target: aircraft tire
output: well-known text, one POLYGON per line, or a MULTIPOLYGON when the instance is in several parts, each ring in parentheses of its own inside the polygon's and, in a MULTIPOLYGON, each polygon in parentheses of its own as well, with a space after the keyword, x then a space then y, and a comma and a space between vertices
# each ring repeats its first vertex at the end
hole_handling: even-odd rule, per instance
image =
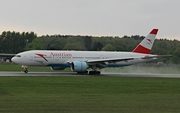
POLYGON ((28 73, 28 70, 25 70, 24 73, 28 73))
POLYGON ((77 74, 80 74, 84 75, 88 74, 88 71, 84 71, 86 72, 77 72, 77 74))
POLYGON ((100 75, 101 72, 99 71, 89 71, 89 75, 100 75))

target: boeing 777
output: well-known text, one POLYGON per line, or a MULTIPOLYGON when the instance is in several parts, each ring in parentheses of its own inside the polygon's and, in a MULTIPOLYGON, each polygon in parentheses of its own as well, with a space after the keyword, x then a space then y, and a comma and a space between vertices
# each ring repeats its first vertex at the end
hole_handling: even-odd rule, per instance
POLYGON ((51 67, 52 70, 63 70, 68 67, 70 67, 72 71, 76 72, 79 74, 100 74, 100 69, 108 67, 116 67, 127 66, 135 64, 140 63, 151 61, 157 59, 158 55, 156 55, 150 54, 158 29, 153 29, 140 43, 132 52, 118 52, 98 51, 63 51, 43 50, 32 50, 19 53, 16 55, 11 59, 13 62, 24 66, 25 71, 23 72, 28 73, 27 65, 28 66, 47 66, 51 67))

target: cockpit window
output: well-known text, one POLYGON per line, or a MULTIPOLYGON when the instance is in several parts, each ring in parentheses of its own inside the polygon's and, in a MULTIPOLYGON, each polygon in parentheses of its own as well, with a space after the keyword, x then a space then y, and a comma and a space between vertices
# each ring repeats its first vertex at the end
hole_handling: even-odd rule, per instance
POLYGON ((17 55, 14 57, 21 57, 21 55, 17 55))

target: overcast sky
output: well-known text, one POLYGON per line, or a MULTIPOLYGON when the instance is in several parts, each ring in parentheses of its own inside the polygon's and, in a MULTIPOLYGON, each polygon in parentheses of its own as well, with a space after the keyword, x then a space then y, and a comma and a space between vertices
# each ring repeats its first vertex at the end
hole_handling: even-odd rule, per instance
POLYGON ((141 35, 145 36, 154 28, 159 28, 158 38, 167 38, 176 39, 180 40, 180 0, 0 0, 0 32, 4 31, 8 31, 27 32, 32 31, 39 35, 44 35, 48 34, 50 35, 54 34, 73 35, 81 35, 104 36, 112 36, 137 35, 141 35))

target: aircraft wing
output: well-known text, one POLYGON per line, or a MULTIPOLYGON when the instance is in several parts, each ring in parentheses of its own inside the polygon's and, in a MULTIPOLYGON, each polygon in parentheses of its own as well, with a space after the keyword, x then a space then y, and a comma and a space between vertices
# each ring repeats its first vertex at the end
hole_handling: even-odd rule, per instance
MULTIPOLYGON (((96 59, 88 60, 84 61, 87 62, 89 64, 97 64, 100 63, 98 64, 107 62, 109 63, 113 63, 115 62, 126 61, 133 60, 137 58, 142 59, 156 59, 159 57, 171 56, 169 55, 146 55, 148 56, 140 57, 131 57, 119 58, 115 58, 101 59, 96 59)), ((67 63, 71 64, 73 62, 71 61, 67 61, 67 63)))
POLYGON ((113 62, 124 61, 133 60, 135 58, 112 58, 108 59, 103 59, 89 60, 85 62, 90 63, 98 63, 109 62, 109 63, 113 62))
POLYGON ((163 57, 172 56, 170 55, 147 55, 149 56, 140 57, 136 57, 122 58, 115 58, 105 59, 101 59, 89 60, 85 62, 90 63, 97 63, 110 62, 108 63, 114 62, 125 61, 132 60, 136 58, 147 59, 151 59, 155 58, 155 59, 159 57, 163 57))
POLYGON ((145 56, 141 58, 144 59, 149 59, 161 57, 169 57, 173 55, 152 55, 150 56, 145 56))

